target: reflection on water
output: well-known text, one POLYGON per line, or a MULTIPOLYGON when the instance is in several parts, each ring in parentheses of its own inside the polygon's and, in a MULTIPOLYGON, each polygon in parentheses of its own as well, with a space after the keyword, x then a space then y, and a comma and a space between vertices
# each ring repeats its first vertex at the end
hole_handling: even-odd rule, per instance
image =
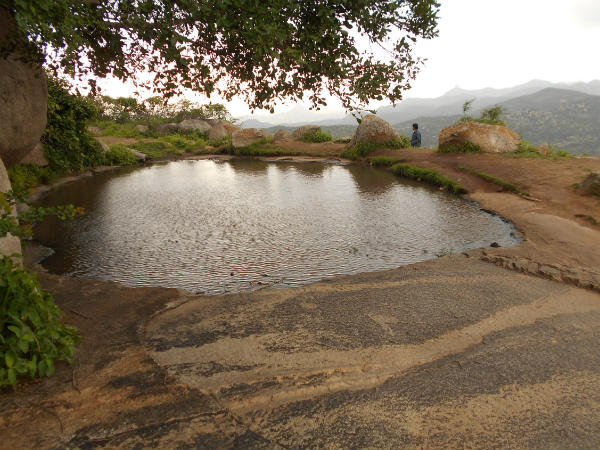
POLYGON ((87 215, 67 223, 49 220, 36 229, 36 237, 57 251, 43 263, 52 272, 118 281, 130 286, 153 285, 183 288, 197 292, 218 293, 249 289, 272 284, 279 286, 299 285, 336 275, 391 268, 424 260, 451 249, 455 252, 489 245, 493 240, 504 246, 518 242, 511 235, 511 226, 498 218, 482 212, 473 204, 434 189, 402 181, 387 172, 361 166, 343 166, 312 163, 272 163, 255 160, 235 159, 227 162, 203 161, 182 161, 97 175, 59 188, 43 200, 45 205, 72 203, 86 208, 87 215))

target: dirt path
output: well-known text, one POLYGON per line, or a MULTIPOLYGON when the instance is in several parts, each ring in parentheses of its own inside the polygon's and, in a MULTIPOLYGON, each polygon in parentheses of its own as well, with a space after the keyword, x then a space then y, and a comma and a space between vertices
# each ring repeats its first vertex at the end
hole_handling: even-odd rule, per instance
MULTIPOLYGON (((600 160, 572 159, 559 161, 514 159, 498 155, 439 155, 430 150, 392 150, 379 153, 397 156, 414 165, 434 168, 462 182, 476 201, 513 221, 527 238, 519 247, 478 250, 388 271, 341 277, 297 289, 271 290, 215 297, 188 296, 182 291, 159 288, 125 289, 118 284, 39 273, 43 283, 84 337, 74 367, 59 363, 55 377, 28 383, 0 394, 0 448, 436 448, 445 447, 596 448, 600 439, 600 355, 597 350, 600 333, 600 229, 575 214, 600 217, 598 198, 580 196, 572 186, 593 170, 600 170, 600 160), (457 168, 461 165, 481 170, 519 185, 540 201, 530 201, 503 191, 457 168)), ((312 144, 311 153, 329 155, 312 144)))

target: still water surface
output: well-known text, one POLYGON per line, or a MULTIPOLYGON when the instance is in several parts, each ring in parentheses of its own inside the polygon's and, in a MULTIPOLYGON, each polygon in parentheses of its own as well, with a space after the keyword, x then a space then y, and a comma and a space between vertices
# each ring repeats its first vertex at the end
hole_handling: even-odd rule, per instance
POLYGON ((67 223, 49 220, 37 228, 36 236, 57 252, 43 263, 50 271, 75 276, 117 281, 129 286, 154 285, 179 288, 210 294, 255 289, 266 285, 285 286, 301 285, 331 276, 392 268, 432 258, 449 251, 457 252, 489 245, 495 241, 504 246, 517 244, 512 225, 482 211, 474 204, 429 187, 401 180, 386 172, 367 167, 351 165, 345 166, 314 163, 273 163, 255 160, 234 159, 230 161, 181 161, 102 174, 62 186, 43 200, 43 205, 72 204, 85 207, 86 215, 67 223))

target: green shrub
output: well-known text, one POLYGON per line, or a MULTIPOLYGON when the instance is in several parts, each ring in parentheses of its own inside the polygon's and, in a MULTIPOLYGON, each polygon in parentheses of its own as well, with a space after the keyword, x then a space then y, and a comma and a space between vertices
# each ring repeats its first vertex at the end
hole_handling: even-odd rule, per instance
POLYGON ((482 150, 480 146, 467 141, 461 144, 446 145, 438 148, 437 152, 442 153, 481 153, 482 150))
POLYGON ((71 363, 79 338, 75 328, 60 322, 61 310, 53 301, 52 296, 41 288, 38 278, 33 274, 23 269, 7 256, 0 256, 0 297, 4 300, 0 304, 0 386, 16 385, 18 376, 30 378, 53 375, 55 368, 55 360, 65 360, 71 363))
POLYGON ((95 117, 97 111, 94 105, 83 96, 70 94, 64 82, 52 77, 48 77, 48 101, 47 126, 41 139, 45 147, 45 151, 52 169, 57 172, 67 172, 80 171, 101 164, 103 158, 103 154, 100 144, 92 138, 86 129, 87 122, 95 117))
POLYGON ((121 144, 117 144, 111 146, 109 150, 104 154, 104 164, 113 166, 120 165, 132 165, 138 163, 138 157, 128 148, 121 144))
POLYGON ((325 132, 319 129, 312 133, 306 134, 303 139, 306 142, 320 143, 325 142, 329 142, 333 140, 333 136, 329 132, 325 132))
POLYGON ((455 181, 431 169, 424 169, 406 164, 399 163, 391 166, 391 171, 398 176, 417 180, 436 186, 441 187, 455 194, 462 194, 467 192, 465 188, 455 181))
POLYGON ((9 169, 8 168, 8 173, 13 189, 28 188, 34 187, 40 184, 49 184, 57 180, 61 176, 61 172, 58 172, 49 167, 41 167, 31 164, 17 164, 9 169))
POLYGON ((475 121, 488 124, 495 125, 502 125, 506 126, 506 122, 500 118, 504 114, 504 110, 501 106, 497 105, 494 108, 484 109, 479 119, 475 119, 475 121))
POLYGON ((409 137, 400 134, 397 138, 384 144, 383 143, 383 148, 389 148, 398 149, 411 148, 411 142, 409 137))
POLYGON ((381 156, 374 156, 376 157, 371 157, 368 159, 370 164, 371 165, 375 167, 385 166, 391 166, 397 163, 401 162, 401 160, 397 158, 393 157, 381 156))
MULTIPOLYGON (((41 288, 38 278, 26 270, 11 257, 0 255, 0 388, 9 385, 16 385, 18 377, 29 377, 48 376, 53 375, 55 360, 64 360, 71 362, 79 338, 74 327, 60 323, 61 311, 53 301, 52 296, 41 288)), ((35 224, 48 215, 54 215, 63 220, 72 218, 83 211, 70 205, 45 208, 35 206, 15 217, 10 213, 17 201, 26 202, 26 189, 22 188, 0 194, 0 237, 4 237, 9 233, 20 238, 31 236, 31 225, 25 226, 21 223, 35 224)))

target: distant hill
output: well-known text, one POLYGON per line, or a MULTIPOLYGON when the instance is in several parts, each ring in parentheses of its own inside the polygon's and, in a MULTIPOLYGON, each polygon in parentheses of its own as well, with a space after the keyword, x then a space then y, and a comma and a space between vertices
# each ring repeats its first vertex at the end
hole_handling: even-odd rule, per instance
POLYGON ((407 99, 395 106, 385 106, 377 109, 377 115, 392 123, 398 123, 418 117, 432 117, 448 115, 461 114, 464 102, 471 99, 475 99, 472 105, 473 112, 495 105, 503 103, 512 99, 536 93, 548 88, 554 88, 596 95, 600 95, 600 80, 595 80, 588 83, 576 83, 572 84, 560 83, 553 83, 541 80, 533 80, 524 84, 508 88, 500 89, 488 88, 476 90, 465 90, 456 87, 439 98, 407 99))
MULTIPOLYGON (((509 127, 521 135, 523 139, 530 141, 536 144, 548 143, 559 148, 578 154, 588 153, 600 155, 600 96, 570 90, 551 88, 547 88, 535 93, 522 96, 499 103, 506 111, 505 118, 509 127)), ((397 123, 393 126, 399 131, 406 134, 413 122, 419 123, 422 135, 422 141, 424 146, 434 146, 438 144, 439 131, 460 119, 460 114, 429 117, 421 117, 397 123)), ((472 116, 478 116, 481 112, 476 110, 472 116)))

